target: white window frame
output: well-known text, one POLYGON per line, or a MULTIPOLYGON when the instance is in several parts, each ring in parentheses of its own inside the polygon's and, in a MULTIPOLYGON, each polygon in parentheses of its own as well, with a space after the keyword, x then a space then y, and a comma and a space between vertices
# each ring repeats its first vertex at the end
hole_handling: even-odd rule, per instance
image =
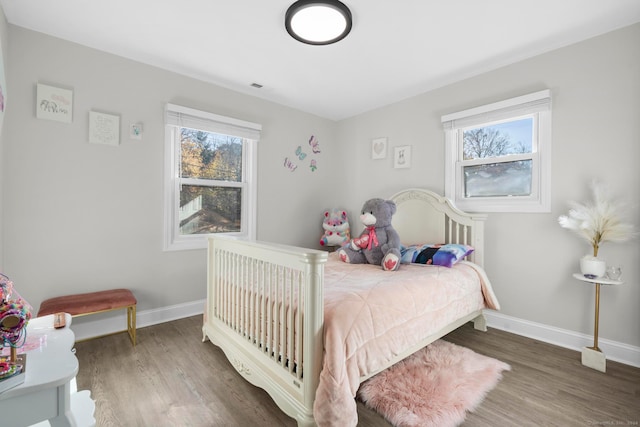
MULTIPOLYGON (((471 212, 550 212, 551 152, 551 90, 545 90, 533 93, 486 105, 442 116, 442 121, 445 132, 445 196, 451 200, 461 209, 471 212), (531 154, 510 156, 509 161, 532 159, 532 194, 527 196, 466 197, 464 191, 464 175, 463 166, 483 161, 463 162, 463 130, 473 126, 480 127, 494 123, 514 120, 525 117, 534 117, 534 128, 531 154)), ((485 163, 495 163, 491 160, 485 163)))
POLYGON ((164 210, 164 229, 163 250, 169 251, 207 248, 207 241, 210 234, 181 235, 179 231, 180 185, 200 185, 200 179, 180 178, 180 158, 181 154, 180 137, 180 128, 184 127, 198 130, 243 138, 243 177, 240 183, 233 182, 215 181, 215 187, 224 186, 240 188, 242 196, 241 203, 241 231, 223 234, 243 238, 256 239, 257 197, 257 142, 260 137, 261 125, 173 104, 165 104, 165 157, 164 210))

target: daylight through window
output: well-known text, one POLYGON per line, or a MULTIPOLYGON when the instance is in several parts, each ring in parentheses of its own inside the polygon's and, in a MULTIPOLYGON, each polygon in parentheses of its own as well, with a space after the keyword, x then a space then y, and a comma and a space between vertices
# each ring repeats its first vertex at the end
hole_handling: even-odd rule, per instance
POLYGON ((551 107, 550 91, 542 91, 536 93, 444 116, 442 119, 446 135, 446 195, 464 210, 480 212, 535 212, 550 211, 549 200, 551 129, 550 123, 551 107))
POLYGON ((255 144, 260 135, 260 125, 220 116, 168 103, 166 110, 166 171, 165 199, 165 249, 189 249, 206 247, 206 237, 214 233, 224 233, 255 238, 255 144))

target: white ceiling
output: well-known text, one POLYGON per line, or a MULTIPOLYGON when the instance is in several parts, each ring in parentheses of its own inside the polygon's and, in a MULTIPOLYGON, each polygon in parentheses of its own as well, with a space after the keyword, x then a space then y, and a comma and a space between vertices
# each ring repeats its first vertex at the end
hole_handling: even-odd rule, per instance
POLYGON ((352 0, 342 0, 352 11, 354 23, 351 34, 341 42, 327 46, 307 46, 292 39, 284 29, 284 13, 294 0, 55 0, 0 0, 9 23, 176 72, 334 120, 342 119, 422 93, 447 84, 640 21, 640 0, 352 0), (250 87, 253 82, 264 85, 262 89, 250 87))

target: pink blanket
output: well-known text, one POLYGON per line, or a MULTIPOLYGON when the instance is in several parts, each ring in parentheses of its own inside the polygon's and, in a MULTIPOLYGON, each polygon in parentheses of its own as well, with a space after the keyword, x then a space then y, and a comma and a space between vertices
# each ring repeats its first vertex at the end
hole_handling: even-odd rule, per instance
POLYGON ((396 356, 455 320, 482 308, 500 309, 484 271, 474 264, 462 261, 451 268, 422 265, 404 265, 396 272, 384 272, 379 266, 346 264, 338 260, 336 254, 331 254, 325 270, 324 359, 314 406, 314 416, 319 426, 357 426, 357 412, 355 398, 361 377, 377 372, 396 356))

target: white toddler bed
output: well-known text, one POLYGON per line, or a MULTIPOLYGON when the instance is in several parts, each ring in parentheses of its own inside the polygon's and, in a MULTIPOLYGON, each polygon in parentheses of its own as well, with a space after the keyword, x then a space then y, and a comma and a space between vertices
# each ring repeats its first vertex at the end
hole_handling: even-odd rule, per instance
POLYGON ((360 383, 469 321, 473 321, 476 329, 486 330, 483 308, 500 308, 482 268, 484 251, 483 228, 484 215, 463 213, 446 199, 428 190, 409 189, 391 196, 398 208, 392 222, 404 245, 431 243, 458 243, 472 246, 475 252, 451 268, 436 266, 404 265, 396 272, 383 271, 380 266, 344 264, 334 253, 282 245, 217 236, 210 239, 208 258, 208 290, 203 335, 221 348, 237 371, 251 383, 266 390, 284 412, 297 420, 299 426, 327 425, 354 426, 358 423, 354 397, 360 383))

